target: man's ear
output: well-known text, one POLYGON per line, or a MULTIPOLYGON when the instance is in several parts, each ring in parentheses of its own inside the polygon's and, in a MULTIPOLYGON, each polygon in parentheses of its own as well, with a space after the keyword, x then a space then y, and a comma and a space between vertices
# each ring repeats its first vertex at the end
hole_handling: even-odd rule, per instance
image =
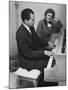
POLYGON ((26 19, 25 18, 24 23, 28 24, 28 20, 26 19))

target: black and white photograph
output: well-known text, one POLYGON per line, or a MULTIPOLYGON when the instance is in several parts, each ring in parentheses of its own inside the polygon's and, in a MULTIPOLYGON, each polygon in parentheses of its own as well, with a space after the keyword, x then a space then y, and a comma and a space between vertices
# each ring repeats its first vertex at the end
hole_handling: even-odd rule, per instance
POLYGON ((31 88, 51 87, 66 86, 66 54, 67 50, 66 45, 66 4, 51 3, 39 2, 18 1, 17 1, 9 1, 9 87, 10 89, 31 88))

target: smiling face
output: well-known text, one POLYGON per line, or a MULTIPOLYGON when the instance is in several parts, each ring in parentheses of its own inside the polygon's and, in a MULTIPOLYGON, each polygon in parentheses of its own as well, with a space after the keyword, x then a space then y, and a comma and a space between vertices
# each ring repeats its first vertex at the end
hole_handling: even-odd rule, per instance
POLYGON ((53 14, 51 13, 47 13, 45 18, 47 23, 52 21, 53 17, 53 14))

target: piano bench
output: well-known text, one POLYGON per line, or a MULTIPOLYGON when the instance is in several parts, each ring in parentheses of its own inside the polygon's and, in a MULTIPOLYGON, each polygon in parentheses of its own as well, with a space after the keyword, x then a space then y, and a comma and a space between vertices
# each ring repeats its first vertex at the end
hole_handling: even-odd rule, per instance
POLYGON ((38 85, 39 77, 41 72, 40 71, 35 69, 36 70, 27 71, 26 69, 20 68, 15 72, 15 74, 17 77, 17 82, 16 80, 17 84, 17 88, 24 88, 37 87, 38 85))
POLYGON ((25 77, 17 76, 17 88, 28 88, 33 87, 37 87, 38 83, 38 80, 33 79, 25 77))

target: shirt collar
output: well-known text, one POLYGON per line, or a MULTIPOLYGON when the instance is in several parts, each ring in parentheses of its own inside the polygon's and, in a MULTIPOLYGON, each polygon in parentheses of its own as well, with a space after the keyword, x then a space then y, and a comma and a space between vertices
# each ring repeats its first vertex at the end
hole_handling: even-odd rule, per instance
POLYGON ((31 33, 30 29, 24 22, 23 24, 27 30, 31 33))
POLYGON ((24 22, 23 24, 26 28, 27 29, 29 30, 29 28, 24 22))

